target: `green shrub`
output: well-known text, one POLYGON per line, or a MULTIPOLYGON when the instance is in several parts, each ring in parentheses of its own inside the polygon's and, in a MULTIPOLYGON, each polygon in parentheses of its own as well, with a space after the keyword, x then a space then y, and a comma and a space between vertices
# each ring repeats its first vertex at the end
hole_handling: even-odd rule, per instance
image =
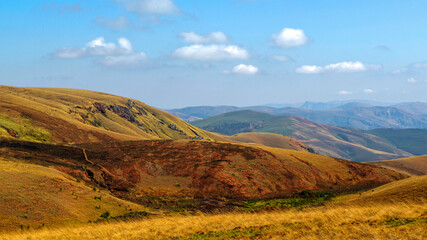
POLYGON ((99 216, 106 219, 110 217, 110 213, 107 211, 105 212, 99 216))

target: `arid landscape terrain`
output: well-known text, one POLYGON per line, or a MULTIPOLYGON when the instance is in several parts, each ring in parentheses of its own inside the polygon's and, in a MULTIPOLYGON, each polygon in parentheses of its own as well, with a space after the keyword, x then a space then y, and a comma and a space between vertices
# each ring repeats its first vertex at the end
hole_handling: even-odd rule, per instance
POLYGON ((363 235, 369 238, 402 237, 420 239, 425 238, 427 190, 425 156, 361 163, 320 155, 304 143, 283 135, 257 132, 228 136, 204 131, 160 110, 131 99, 90 91, 61 89, 19 88, 2 86, 0 137, 0 221, 1 239, 99 239, 151 239, 156 238, 189 239, 244 239, 277 237, 296 238, 349 238, 363 235))
POLYGON ((427 56, 427 1, 293 0, 38 0, 4 1, 0 2, 0 240, 201 240, 256 239, 411 240, 427 240, 427 56))

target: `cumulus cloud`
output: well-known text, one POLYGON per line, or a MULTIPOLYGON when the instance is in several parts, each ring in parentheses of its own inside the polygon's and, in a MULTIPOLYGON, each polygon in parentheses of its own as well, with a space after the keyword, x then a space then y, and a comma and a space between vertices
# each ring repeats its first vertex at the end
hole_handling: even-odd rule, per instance
POLYGON ((323 72, 323 68, 319 66, 313 65, 305 65, 296 69, 296 72, 302 74, 317 74, 323 72))
POLYGON ((162 14, 167 15, 179 13, 181 12, 180 10, 175 4, 172 0, 115 0, 115 2, 122 5, 127 10, 131 12, 134 12, 140 15, 143 15, 148 13, 151 14, 162 14))
POLYGON ((253 75, 257 73, 258 72, 258 68, 252 65, 239 64, 233 68, 232 73, 239 74, 249 75, 253 75))
MULTIPOLYGON (((330 73, 356 72, 361 72, 370 69, 370 67, 358 61, 354 62, 341 62, 324 66, 310 65, 304 65, 295 70, 297 73, 306 74, 330 73)), ((371 69, 378 69, 377 65, 372 65, 375 66, 371 69)))
POLYGON ((176 49, 172 55, 173 57, 190 60, 215 60, 236 59, 248 59, 250 56, 247 50, 238 46, 234 45, 206 45, 194 44, 196 45, 187 46, 176 49))
POLYGON ((301 29, 284 28, 279 34, 274 34, 273 37, 274 42, 276 46, 284 48, 288 48, 297 47, 306 44, 308 40, 303 30, 301 29))
POLYGON ((338 92, 338 94, 343 95, 349 95, 353 93, 350 91, 342 90, 338 92))
POLYGON ((190 43, 194 43, 198 44, 205 43, 224 43, 228 41, 228 37, 222 32, 218 31, 219 32, 213 32, 208 34, 204 36, 199 35, 193 32, 184 32, 179 35, 184 39, 185 42, 190 43))
POLYGON ((124 38, 118 38, 118 44, 108 42, 107 43, 103 37, 99 37, 87 43, 85 47, 81 48, 71 47, 63 49, 58 50, 52 53, 52 57, 53 56, 57 58, 68 59, 72 59, 86 57, 102 57, 100 62, 104 65, 108 66, 129 65, 135 65, 146 59, 146 54, 143 52, 138 53, 133 50, 132 43, 128 39, 124 38))
POLYGON ((375 92, 371 89, 364 89, 363 92, 369 94, 373 93, 375 92))
POLYGON ((418 81, 414 78, 412 77, 408 79, 407 78, 407 82, 411 83, 415 83, 418 81))

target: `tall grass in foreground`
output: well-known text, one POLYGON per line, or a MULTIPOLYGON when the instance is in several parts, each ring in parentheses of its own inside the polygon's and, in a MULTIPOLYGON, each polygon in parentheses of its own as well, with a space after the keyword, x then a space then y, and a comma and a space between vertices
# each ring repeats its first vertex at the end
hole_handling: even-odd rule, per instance
POLYGON ((427 239, 427 203, 421 204, 408 204, 353 206, 330 206, 293 210, 258 213, 231 213, 215 215, 183 216, 174 216, 129 222, 92 224, 82 227, 66 227, 0 235, 0 239, 234 239, 276 239, 315 239, 319 238, 352 239, 427 239))

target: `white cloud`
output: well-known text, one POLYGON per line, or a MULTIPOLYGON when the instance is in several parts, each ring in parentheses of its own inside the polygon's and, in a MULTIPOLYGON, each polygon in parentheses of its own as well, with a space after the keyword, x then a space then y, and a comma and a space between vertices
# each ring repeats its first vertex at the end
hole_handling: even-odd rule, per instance
POLYGON ((284 62, 292 61, 294 60, 290 57, 286 56, 272 56, 273 59, 277 61, 284 62))
POLYGON ((349 95, 353 93, 350 91, 342 90, 338 92, 338 94, 343 95, 349 95))
POLYGON ((296 69, 296 72, 302 74, 314 74, 321 73, 323 70, 323 68, 319 66, 313 65, 305 65, 296 69))
POLYGON ((197 44, 195 45, 187 46, 176 49, 172 55, 177 58, 192 60, 215 60, 236 59, 248 59, 250 56, 247 50, 238 46, 234 45, 203 45, 197 44))
POLYGON ((356 62, 343 62, 332 64, 330 64, 324 67, 325 72, 326 71, 335 72, 357 72, 364 71, 367 69, 365 65, 362 63, 358 61, 356 62))
POLYGON ((373 93, 375 92, 371 89, 364 89, 363 92, 369 94, 373 93))
POLYGON ((194 43, 198 44, 205 43, 224 43, 228 41, 228 37, 222 32, 217 31, 219 32, 213 32, 208 34, 204 36, 199 35, 193 32, 184 32, 179 35, 183 38, 184 38, 184 41, 188 43, 194 43))
POLYGON ((102 36, 98 38, 91 41, 86 44, 87 47, 86 50, 89 55, 101 56, 105 56, 119 54, 129 54, 133 52, 132 46, 129 40, 122 38, 118 39, 118 41, 119 45, 117 47, 116 44, 112 43, 105 42, 105 40, 102 36))
MULTIPOLYGON (((296 70, 297 73, 306 74, 330 73, 334 73, 353 72, 360 72, 368 70, 369 67, 358 61, 354 62, 341 62, 324 66, 325 67, 314 65, 304 65, 296 70)), ((375 67, 371 69, 377 69, 377 67, 375 67)), ((377 65, 372 65, 375 66, 377 65)))
POLYGON ((411 83, 415 83, 418 81, 414 78, 412 77, 408 79, 407 78, 407 82, 411 83))
POLYGON ((253 75, 257 73, 259 69, 256 67, 252 65, 239 64, 233 68, 232 72, 236 74, 253 75))
POLYGON ((306 44, 308 40, 303 30, 301 29, 284 28, 279 34, 277 34, 273 35, 273 39, 275 43, 278 47, 286 48, 297 47, 306 44))
POLYGON ((146 54, 143 52, 138 53, 133 50, 132 43, 128 39, 124 38, 118 38, 118 44, 106 42, 103 37, 99 37, 89 42, 88 42, 84 48, 78 48, 72 47, 59 50, 55 51, 52 55, 57 58, 68 59, 87 57, 104 57, 100 62, 104 65, 108 66, 127 65, 135 65, 142 61, 146 59, 146 54))
POLYGON ((141 15, 148 14, 146 13, 155 14, 175 14, 180 12, 179 8, 178 8, 172 0, 115 0, 115 2, 124 6, 126 10, 133 12, 135 12, 141 15))

